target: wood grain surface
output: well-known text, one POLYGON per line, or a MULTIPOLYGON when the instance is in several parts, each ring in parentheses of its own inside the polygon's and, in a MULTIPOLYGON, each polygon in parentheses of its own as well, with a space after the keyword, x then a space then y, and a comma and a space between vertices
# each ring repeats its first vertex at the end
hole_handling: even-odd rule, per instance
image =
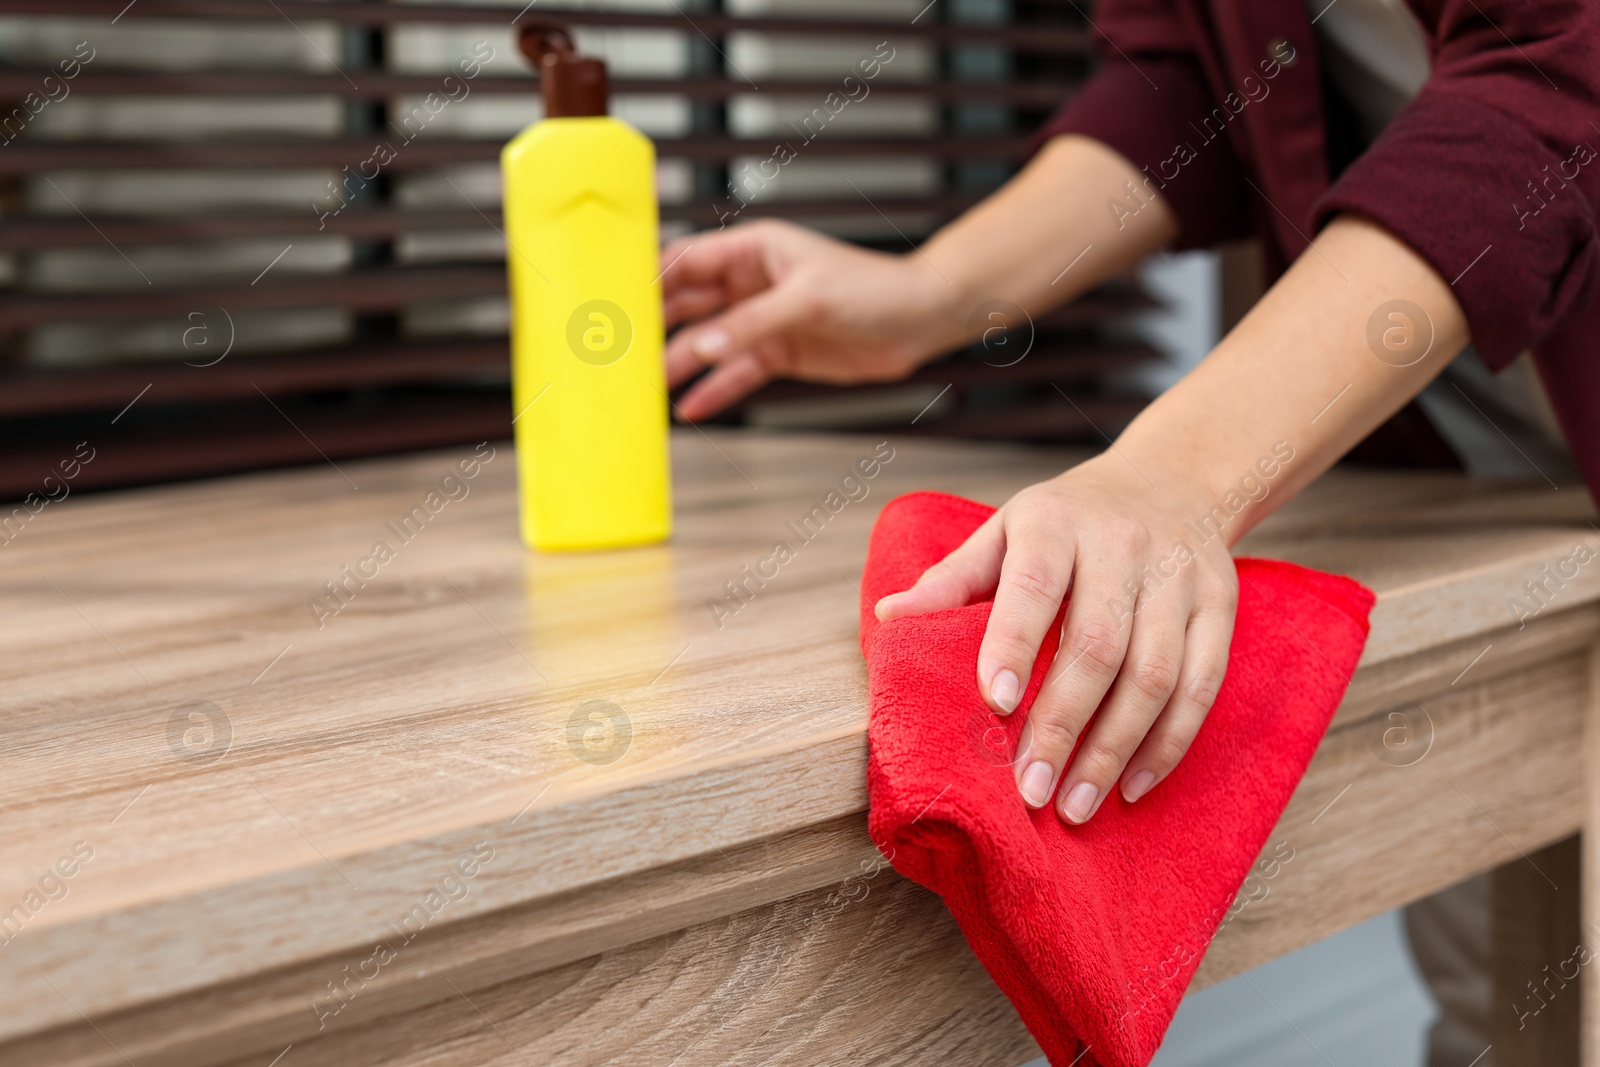
MULTIPOLYGON (((894 494, 931 487, 995 502, 1073 461, 1062 452, 899 439, 873 479, 839 482, 880 440, 687 431, 674 434, 678 534, 667 546, 591 555, 534 556, 515 539, 512 451, 500 442, 470 481, 460 476, 472 448, 66 500, 46 506, 6 542, 0 786, 0 988, 0 1062, 206 1062, 372 1026, 450 997, 538 976, 703 927, 706 932, 822 892, 872 861, 863 832, 865 673, 856 644, 856 584, 870 522, 894 494), (782 540, 795 556, 761 587, 744 576, 782 540), (326 592, 350 567, 368 574, 340 603, 326 592), (371 961, 375 941, 408 935, 393 961, 371 961), (744 580, 747 602, 729 599, 726 583, 744 580), (794 526, 820 506, 807 541, 794 526), (421 506, 409 537, 394 527, 421 506)), ((1335 727, 1279 829, 1298 857, 1216 940, 1201 976, 1210 981, 1573 832, 1581 815, 1579 756, 1600 566, 1585 564, 1522 629, 1506 603, 1582 544, 1600 546, 1582 492, 1471 483, 1455 476, 1335 472, 1251 535, 1240 549, 1355 575, 1379 592, 1372 639, 1335 727), (1433 747, 1405 766, 1371 734, 1399 703, 1424 710, 1433 747), (1497 759, 1524 769, 1487 787, 1497 759)), ((971 957, 955 952, 944 973, 959 989, 971 957)))

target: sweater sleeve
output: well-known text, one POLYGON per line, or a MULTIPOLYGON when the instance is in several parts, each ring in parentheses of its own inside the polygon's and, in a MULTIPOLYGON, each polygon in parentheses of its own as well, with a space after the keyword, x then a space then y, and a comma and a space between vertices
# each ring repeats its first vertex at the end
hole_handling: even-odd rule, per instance
POLYGON ((1357 213, 1378 222, 1419 253, 1453 286, 1480 354, 1496 370, 1556 329, 1594 298, 1600 271, 1595 212, 1600 193, 1600 9, 1586 0, 1438 0, 1431 75, 1419 94, 1319 200, 1314 212, 1319 226, 1339 211, 1357 213))
POLYGON ((1113 149, 1150 176, 1147 185, 1167 200, 1180 224, 1177 248, 1209 247, 1219 241, 1250 235, 1252 227, 1248 190, 1237 155, 1224 138, 1195 150, 1196 130, 1217 105, 1186 30, 1165 0, 1107 0, 1096 6, 1096 44, 1103 61, 1100 70, 1034 135, 1035 148, 1056 135, 1075 134, 1091 138, 1113 149))

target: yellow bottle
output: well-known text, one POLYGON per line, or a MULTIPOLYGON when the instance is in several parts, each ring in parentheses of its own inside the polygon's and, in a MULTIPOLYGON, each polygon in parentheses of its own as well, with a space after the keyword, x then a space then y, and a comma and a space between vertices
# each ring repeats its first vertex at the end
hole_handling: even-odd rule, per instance
POLYGON ((539 63, 547 117, 515 137, 502 151, 503 193, 512 312, 512 376, 522 538, 531 547, 548 550, 604 548, 658 542, 671 532, 670 467, 653 145, 642 133, 606 114, 607 80, 603 62, 575 54, 566 31, 546 21, 526 20, 520 34, 521 49, 539 63))

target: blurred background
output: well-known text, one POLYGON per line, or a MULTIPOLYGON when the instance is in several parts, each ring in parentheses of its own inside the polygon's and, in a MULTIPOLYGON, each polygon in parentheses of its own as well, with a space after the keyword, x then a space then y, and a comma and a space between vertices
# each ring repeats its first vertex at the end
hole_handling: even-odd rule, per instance
MULTIPOLYGON (((41 470, 89 436, 98 451, 76 488, 112 487, 508 436, 508 333, 497 161, 500 145, 543 113, 535 78, 514 44, 513 21, 533 4, 215 0, 9 0, 0 28, 0 498, 33 488, 41 470)), ((1029 133, 1082 82, 1093 61, 1084 12, 1070 0, 636 0, 536 8, 573 24, 580 47, 610 61, 614 111, 656 139, 664 236, 767 216, 787 217, 876 248, 905 251, 1007 178, 1026 156, 1029 133), (795 151, 769 180, 779 141, 795 151), (860 62, 877 59, 876 77, 862 78, 860 62)), ((848 390, 777 382, 722 420, 781 429, 866 430, 1102 445, 1160 388, 1202 355, 1252 294, 1248 255, 1168 257, 1035 323, 1007 308, 990 309, 990 342, 892 386, 848 390)))

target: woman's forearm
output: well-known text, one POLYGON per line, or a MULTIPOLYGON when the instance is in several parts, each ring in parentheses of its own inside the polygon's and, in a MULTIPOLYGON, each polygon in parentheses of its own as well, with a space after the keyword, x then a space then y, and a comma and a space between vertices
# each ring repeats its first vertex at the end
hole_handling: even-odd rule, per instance
POLYGON ((1187 496, 1199 529, 1230 544, 1322 472, 1416 394, 1459 352, 1468 339, 1466 322, 1447 282, 1412 250, 1375 223, 1343 215, 1328 225, 1313 244, 1199 367, 1150 405, 1121 435, 1114 449, 1133 469, 1128 474, 1187 496))
POLYGON ((971 313, 987 301, 1000 300, 1016 304, 1033 316, 1078 296, 1168 244, 1177 234, 1177 221, 1169 206, 1152 190, 1145 190, 1145 176, 1125 159, 1098 141, 1066 134, 1052 139, 1014 179, 936 234, 910 258, 926 267, 928 288, 945 319, 947 348, 972 340, 971 313))
MULTIPOLYGON (((1467 341, 1467 324, 1448 284, 1416 253, 1375 223, 1343 215, 1335 220, 1201 365, 1153 403, 1119 437, 1115 451, 1146 477, 1180 494, 1230 544, 1313 479, 1414 396, 1453 358, 1467 341)), ((1052 140, 1014 180, 938 233, 919 252, 929 270, 929 288, 944 295, 950 346, 972 340, 972 310, 991 300, 1009 301, 1036 315, 1072 299, 1169 243, 1177 233, 1176 217, 1158 194, 1145 192, 1137 168, 1108 148, 1087 138, 1064 136, 1052 140)))

